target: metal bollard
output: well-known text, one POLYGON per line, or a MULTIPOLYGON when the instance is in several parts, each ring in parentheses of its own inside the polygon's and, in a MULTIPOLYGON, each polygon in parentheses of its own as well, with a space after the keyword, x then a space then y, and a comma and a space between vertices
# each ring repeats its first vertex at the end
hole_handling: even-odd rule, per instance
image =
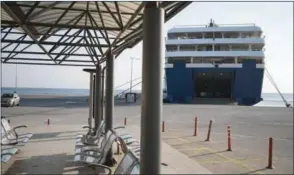
POLYGON ((166 122, 162 121, 162 132, 165 132, 165 123, 166 122))
POLYGON ((210 120, 209 123, 209 125, 207 137, 205 141, 210 141, 210 136, 212 124, 212 120, 210 120))
POLYGON ((232 151, 231 146, 231 130, 230 126, 227 126, 228 140, 228 147, 227 151, 232 151))
POLYGON ((269 148, 268 152, 269 150, 268 155, 268 166, 265 168, 269 169, 273 169, 273 167, 274 169, 272 160, 273 152, 273 138, 271 137, 269 137, 269 146, 268 150, 269 148))
POLYGON ((127 117, 125 117, 124 120, 124 124, 126 127, 127 123, 127 117))
POLYGON ((195 117, 194 130, 194 135, 192 136, 197 136, 197 117, 195 117))

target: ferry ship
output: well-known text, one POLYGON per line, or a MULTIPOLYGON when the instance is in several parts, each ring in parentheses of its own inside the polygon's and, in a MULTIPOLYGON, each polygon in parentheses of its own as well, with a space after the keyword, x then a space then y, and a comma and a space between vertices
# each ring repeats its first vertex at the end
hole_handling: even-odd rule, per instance
POLYGON ((205 26, 179 26, 169 29, 165 41, 166 50, 165 61, 166 101, 173 103, 212 103, 216 101, 221 101, 227 103, 251 106, 263 100, 261 96, 264 73, 264 38, 263 33, 260 27, 253 24, 227 25, 217 25, 212 19, 209 24, 205 26))

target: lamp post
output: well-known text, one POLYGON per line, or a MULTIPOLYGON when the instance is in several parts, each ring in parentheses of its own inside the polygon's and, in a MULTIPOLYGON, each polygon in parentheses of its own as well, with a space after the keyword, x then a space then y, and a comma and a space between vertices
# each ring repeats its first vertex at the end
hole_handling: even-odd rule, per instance
POLYGON ((139 58, 130 57, 132 58, 130 58, 131 60, 131 71, 130 84, 130 94, 132 91, 132 81, 133 67, 133 60, 136 59, 134 60, 139 60, 139 58))

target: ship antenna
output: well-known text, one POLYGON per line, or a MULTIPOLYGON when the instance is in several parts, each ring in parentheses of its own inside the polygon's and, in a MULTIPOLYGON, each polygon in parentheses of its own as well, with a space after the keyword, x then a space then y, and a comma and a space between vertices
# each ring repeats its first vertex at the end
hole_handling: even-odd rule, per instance
POLYGON ((213 20, 211 18, 210 21, 209 27, 213 27, 213 20))

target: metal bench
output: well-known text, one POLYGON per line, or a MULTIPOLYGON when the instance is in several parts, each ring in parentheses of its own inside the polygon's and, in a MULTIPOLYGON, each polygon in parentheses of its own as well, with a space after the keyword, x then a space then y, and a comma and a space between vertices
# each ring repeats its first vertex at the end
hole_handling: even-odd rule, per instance
MULTIPOLYGON (((85 135, 80 134, 76 136, 76 148, 81 148, 81 151, 84 150, 90 149, 97 146, 101 145, 104 138, 103 136, 106 134, 104 133, 105 127, 105 123, 106 122, 102 121, 99 126, 95 135, 96 136, 88 135, 87 135, 88 133, 85 135)), ((122 134, 122 136, 120 135, 125 141, 128 144, 139 143, 138 141, 134 139, 131 135, 127 134, 122 134)), ((126 128, 123 126, 119 126, 114 128, 112 129, 116 131, 116 130, 126 128)), ((84 128, 88 127, 89 126, 84 126, 84 128)))
POLYGON ((5 163, 9 161, 12 157, 12 156, 18 152, 18 148, 13 147, 11 148, 7 148, 1 149, 1 162, 4 162, 5 163))
MULTIPOLYGON (((128 150, 124 155, 124 156, 113 173, 114 174, 140 174, 139 171, 139 160, 131 150, 128 150)), ((112 174, 112 171, 110 167, 100 164, 98 164, 95 166, 103 168, 107 170, 109 175, 112 174)))
POLYGON ((90 149, 86 150, 82 150, 79 148, 76 149, 75 153, 74 162, 80 163, 84 163, 90 165, 101 164, 105 163, 107 154, 108 152, 111 148, 117 136, 113 130, 109 130, 105 135, 105 139, 104 140, 99 147, 94 147, 90 149))
POLYGON ((5 118, 1 118, 1 134, 2 138, 1 141, 1 145, 15 145, 21 143, 27 143, 29 139, 34 135, 30 133, 25 134, 21 134, 21 135, 16 132, 17 129, 22 128, 27 128, 27 126, 23 125, 12 128, 8 122, 5 118))

